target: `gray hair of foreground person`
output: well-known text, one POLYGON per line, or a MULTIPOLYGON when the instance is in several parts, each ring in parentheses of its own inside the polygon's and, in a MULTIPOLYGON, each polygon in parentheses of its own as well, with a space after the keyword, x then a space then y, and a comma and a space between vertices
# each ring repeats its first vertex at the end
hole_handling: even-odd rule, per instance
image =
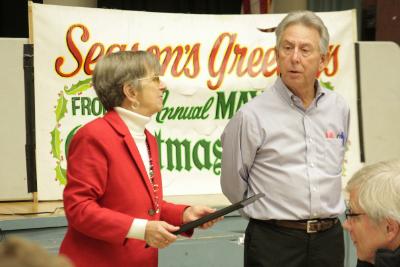
POLYGON ((37 244, 30 241, 13 236, 10 236, 0 243, 0 267, 73 267, 72 263, 68 259, 63 256, 51 254, 37 244))
POLYGON ((400 223, 400 159, 385 161, 366 166, 354 174, 352 178, 349 180, 345 189, 348 193, 354 190, 358 190, 358 204, 363 209, 370 219, 377 223, 385 219, 392 219, 400 223))
POLYGON ((141 89, 140 79, 153 74, 159 75, 161 68, 158 59, 151 53, 144 51, 119 51, 121 52, 112 53, 103 57, 96 65, 92 75, 93 86, 98 97, 104 108, 108 111, 114 107, 121 106, 125 96, 123 92, 123 85, 128 84, 139 90, 141 89))
POLYGON ((305 26, 313 28, 319 32, 320 38, 320 42, 319 46, 321 54, 325 54, 328 52, 329 40, 329 33, 325 25, 321 19, 314 13, 310 11, 295 11, 290 13, 280 22, 275 31, 276 37, 276 47, 278 48, 280 44, 282 35, 286 28, 292 25, 299 24, 305 25, 305 26))

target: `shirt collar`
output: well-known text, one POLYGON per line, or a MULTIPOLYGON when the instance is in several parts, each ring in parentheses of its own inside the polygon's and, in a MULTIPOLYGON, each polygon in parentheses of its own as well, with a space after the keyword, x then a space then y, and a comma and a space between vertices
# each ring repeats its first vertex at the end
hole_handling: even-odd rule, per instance
MULTIPOLYGON (((290 105, 294 104, 296 105, 297 104, 295 100, 298 97, 294 95, 292 91, 290 91, 288 87, 284 84, 281 78, 279 76, 275 82, 274 87, 276 87, 278 92, 290 105)), ((316 95, 314 99, 315 105, 317 107, 320 100, 325 94, 320 84, 316 78, 314 85, 314 88, 316 88, 316 95)))
POLYGON ((315 96, 316 101, 316 105, 317 107, 320 100, 325 94, 325 93, 322 88, 321 85, 318 80, 315 80, 315 82, 314 86, 316 89, 316 98, 315 96))
POLYGON ((144 134, 145 126, 150 122, 151 118, 149 117, 144 116, 132 111, 126 109, 121 107, 114 107, 115 112, 116 111, 127 126, 129 130, 130 131, 137 134, 144 134))

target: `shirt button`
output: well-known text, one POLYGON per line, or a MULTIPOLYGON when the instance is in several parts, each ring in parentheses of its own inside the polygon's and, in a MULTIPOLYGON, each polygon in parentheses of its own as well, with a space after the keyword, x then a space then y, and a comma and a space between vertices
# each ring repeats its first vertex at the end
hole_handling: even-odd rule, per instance
POLYGON ((148 212, 149 215, 152 216, 157 212, 153 209, 149 209, 148 212))
POLYGON ((310 137, 309 140, 310 143, 314 140, 310 137))
POLYGON ((312 161, 310 164, 311 165, 309 166, 313 168, 314 167, 314 163, 312 161))
POLYGON ((312 191, 316 192, 317 191, 315 187, 312 187, 312 191))

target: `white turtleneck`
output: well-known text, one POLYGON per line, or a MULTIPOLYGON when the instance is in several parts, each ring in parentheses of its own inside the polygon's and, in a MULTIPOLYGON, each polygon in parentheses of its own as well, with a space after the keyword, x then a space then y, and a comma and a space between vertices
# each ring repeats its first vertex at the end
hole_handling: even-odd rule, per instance
MULTIPOLYGON (((146 136, 144 132, 146 124, 150 122, 151 118, 144 116, 121 107, 114 107, 115 112, 116 111, 127 126, 129 131, 133 138, 138 149, 148 175, 149 176, 150 163, 149 160, 149 153, 147 147, 146 140, 146 136)), ((127 235, 127 238, 134 238, 142 240, 145 240, 145 231, 148 220, 145 219, 135 218, 133 222, 127 235)))

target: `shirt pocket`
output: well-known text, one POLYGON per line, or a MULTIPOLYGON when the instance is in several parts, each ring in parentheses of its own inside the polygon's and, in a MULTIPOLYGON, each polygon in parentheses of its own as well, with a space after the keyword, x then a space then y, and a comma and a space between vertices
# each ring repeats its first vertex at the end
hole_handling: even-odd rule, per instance
POLYGON ((324 156, 326 167, 326 171, 331 174, 340 174, 342 171, 343 162, 344 158, 344 147, 342 144, 342 140, 338 138, 334 138, 330 139, 325 139, 324 154, 326 155, 324 156))

